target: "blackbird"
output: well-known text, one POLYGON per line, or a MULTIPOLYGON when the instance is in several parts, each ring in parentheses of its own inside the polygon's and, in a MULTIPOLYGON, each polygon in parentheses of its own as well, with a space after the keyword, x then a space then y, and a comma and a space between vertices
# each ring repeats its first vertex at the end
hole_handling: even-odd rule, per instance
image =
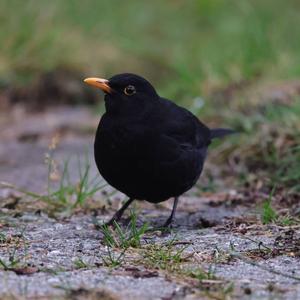
POLYGON ((145 79, 137 75, 129 73, 114 75, 109 80, 98 78, 88 78, 83 81, 90 85, 101 89, 105 94, 105 112, 100 121, 96 134, 94 144, 94 154, 96 163, 100 173, 108 183, 128 196, 129 200, 121 207, 107 224, 110 225, 119 220, 126 209, 134 200, 145 200, 152 203, 158 203, 174 197, 174 202, 172 211, 164 226, 170 225, 175 214, 179 196, 191 188, 197 181, 201 173, 206 156, 208 147, 212 139, 221 137, 235 132, 230 129, 210 129, 202 123, 199 119, 186 109, 166 99, 159 96, 153 86, 145 79))

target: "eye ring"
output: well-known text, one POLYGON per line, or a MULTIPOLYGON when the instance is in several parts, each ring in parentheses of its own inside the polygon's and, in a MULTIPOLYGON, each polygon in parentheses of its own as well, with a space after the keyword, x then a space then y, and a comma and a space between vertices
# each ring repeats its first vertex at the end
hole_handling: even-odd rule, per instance
POLYGON ((127 85, 129 86, 125 87, 124 92, 126 95, 130 96, 136 93, 136 90, 134 86, 132 85, 127 85))

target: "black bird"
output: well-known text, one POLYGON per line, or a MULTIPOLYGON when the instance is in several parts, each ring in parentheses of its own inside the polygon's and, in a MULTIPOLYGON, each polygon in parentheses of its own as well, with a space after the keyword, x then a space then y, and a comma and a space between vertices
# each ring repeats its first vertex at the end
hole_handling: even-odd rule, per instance
POLYGON ((222 137, 235 131, 228 129, 210 129, 202 123, 192 113, 170 101, 159 96, 154 88, 146 79, 134 74, 125 73, 113 76, 109 80, 98 78, 88 78, 83 80, 88 84, 101 89, 105 94, 105 105, 106 111, 100 121, 96 134, 94 145, 94 154, 96 163, 100 173, 108 183, 128 196, 129 200, 115 214, 107 224, 111 225, 114 221, 118 221, 126 209, 134 200, 145 200, 152 203, 158 203, 174 197, 174 203, 172 211, 164 226, 170 225, 175 214, 179 196, 191 188, 197 181, 201 173, 206 156, 207 149, 212 139, 222 137))

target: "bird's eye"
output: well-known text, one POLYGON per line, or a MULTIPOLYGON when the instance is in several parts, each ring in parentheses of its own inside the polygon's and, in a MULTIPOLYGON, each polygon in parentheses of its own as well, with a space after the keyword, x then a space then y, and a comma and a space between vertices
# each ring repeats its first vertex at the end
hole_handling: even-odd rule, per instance
POLYGON ((136 93, 136 90, 134 86, 133 85, 129 85, 124 89, 124 93, 129 96, 130 96, 136 93))

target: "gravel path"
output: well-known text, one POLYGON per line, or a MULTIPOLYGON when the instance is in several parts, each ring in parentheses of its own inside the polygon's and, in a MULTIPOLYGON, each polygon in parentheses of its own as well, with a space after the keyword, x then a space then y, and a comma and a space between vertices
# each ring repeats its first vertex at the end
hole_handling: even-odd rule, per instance
MULTIPOLYGON (((200 198, 197 189, 193 190, 180 200, 174 228, 169 232, 154 231, 145 234, 141 240, 141 246, 137 248, 128 248, 120 266, 115 268, 105 265, 104 260, 112 250, 115 256, 123 252, 120 248, 109 249, 103 242, 103 232, 95 227, 95 223, 101 223, 107 219, 119 205, 124 196, 119 194, 107 197, 112 188, 105 188, 106 194, 99 193, 81 209, 77 209, 71 213, 50 214, 40 202, 4 186, 0 190, 0 259, 7 268, 0 269, 0 299, 300 299, 300 257, 300 227, 289 228, 272 225, 264 226, 252 220, 257 220, 257 209, 239 198, 239 191, 225 191, 213 193, 204 193, 200 198), (173 242, 175 252, 182 248, 183 263, 176 270, 171 268, 174 261, 167 268, 155 267, 147 262, 147 258, 149 245, 167 245, 173 242), (185 264, 205 271, 206 276, 210 271, 213 276, 198 279, 183 272, 185 264), (282 274, 275 274, 278 270, 282 274)), ((61 137, 54 156, 55 160, 60 162, 77 155, 83 158, 86 152, 92 163, 92 154, 91 147, 93 140, 92 132, 97 124, 97 118, 85 109, 62 108, 58 110, 37 114, 28 118, 25 114, 2 117, 0 135, 0 180, 40 193, 45 193, 48 172, 44 161, 51 139, 58 133, 61 137)), ((167 202, 156 206, 141 202, 136 205, 139 226, 146 222, 155 227, 162 223, 169 214, 172 204, 167 202)), ((69 166, 70 180, 75 182, 78 178, 78 167, 76 159, 72 159, 69 166)), ((92 175, 97 174, 93 162, 90 170, 92 175)))

